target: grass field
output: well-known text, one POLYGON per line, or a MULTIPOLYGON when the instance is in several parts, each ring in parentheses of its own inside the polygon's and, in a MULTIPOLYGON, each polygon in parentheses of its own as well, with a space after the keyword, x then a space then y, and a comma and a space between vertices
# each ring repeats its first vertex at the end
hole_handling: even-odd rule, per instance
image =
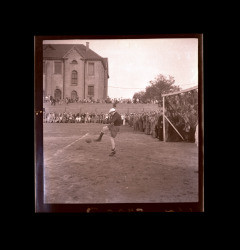
POLYGON ((85 138, 97 138, 103 124, 53 123, 44 123, 44 203, 140 203, 169 202, 198 202, 198 152, 197 147, 194 143, 176 142, 162 142, 150 136, 140 132, 135 132, 128 126, 121 126, 120 131, 116 138, 116 146, 117 154, 113 157, 108 157, 111 150, 110 139, 108 135, 104 135, 101 142, 86 143, 85 138))

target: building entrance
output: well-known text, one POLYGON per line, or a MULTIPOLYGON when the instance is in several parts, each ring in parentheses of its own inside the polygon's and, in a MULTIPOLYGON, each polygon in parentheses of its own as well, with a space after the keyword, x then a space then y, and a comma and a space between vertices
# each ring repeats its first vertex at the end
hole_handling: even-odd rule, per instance
POLYGON ((56 89, 54 93, 54 98, 57 102, 58 101, 61 99, 61 90, 57 89, 56 89))
POLYGON ((76 91, 72 91, 71 93, 71 97, 72 101, 75 101, 77 98, 77 92, 76 91))

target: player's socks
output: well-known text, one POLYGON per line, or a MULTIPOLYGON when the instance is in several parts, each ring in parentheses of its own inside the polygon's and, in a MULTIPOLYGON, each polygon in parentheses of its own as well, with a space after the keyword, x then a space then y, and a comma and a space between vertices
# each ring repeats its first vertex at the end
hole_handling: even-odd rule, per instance
POLYGON ((116 148, 112 149, 111 154, 110 152, 109 156, 112 156, 116 154, 116 150, 115 149, 116 148))
POLYGON ((102 131, 99 136, 95 141, 100 142, 104 133, 102 131))

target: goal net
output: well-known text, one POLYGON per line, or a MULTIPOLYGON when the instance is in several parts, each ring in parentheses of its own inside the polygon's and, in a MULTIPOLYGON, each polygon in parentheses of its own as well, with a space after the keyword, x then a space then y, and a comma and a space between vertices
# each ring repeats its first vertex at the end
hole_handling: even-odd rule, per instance
POLYGON ((172 93, 162 95, 163 97, 163 111, 164 115, 163 122, 163 141, 180 141, 195 142, 195 135, 196 129, 198 122, 198 87, 196 86, 191 88, 172 93))

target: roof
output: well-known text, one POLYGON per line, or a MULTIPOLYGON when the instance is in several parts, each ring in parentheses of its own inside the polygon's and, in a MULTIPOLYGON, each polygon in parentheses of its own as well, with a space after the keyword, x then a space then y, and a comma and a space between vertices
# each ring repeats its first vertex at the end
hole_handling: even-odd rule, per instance
POLYGON ((75 48, 83 58, 83 59, 88 60, 96 60, 101 61, 105 70, 107 70, 107 74, 109 78, 108 65, 108 58, 104 58, 99 55, 95 52, 89 48, 90 49, 86 50, 86 46, 82 44, 44 44, 43 47, 43 58, 46 59, 62 59, 67 53, 69 51, 73 48, 75 48))
POLYGON ((89 48, 86 52, 86 46, 82 44, 47 44, 43 45, 43 58, 47 58, 56 59, 63 58, 66 53, 75 46, 76 49, 84 59, 89 60, 100 60, 104 61, 102 57, 89 48))

